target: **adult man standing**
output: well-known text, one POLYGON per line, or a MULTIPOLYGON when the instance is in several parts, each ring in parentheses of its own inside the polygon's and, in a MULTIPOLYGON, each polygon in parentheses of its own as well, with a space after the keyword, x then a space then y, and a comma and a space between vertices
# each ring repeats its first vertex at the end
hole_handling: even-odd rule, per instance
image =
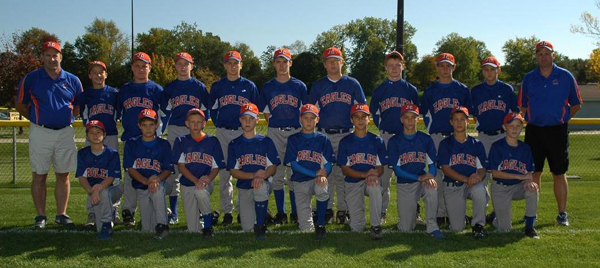
MULTIPOLYGON (((344 61, 341 50, 336 47, 330 47, 325 50, 322 56, 324 68, 326 69, 327 75, 313 84, 309 96, 309 103, 314 104, 320 109, 320 119, 317 125, 318 131, 327 135, 331 141, 335 154, 337 155, 339 142, 344 137, 352 130, 353 126, 350 120, 350 110, 353 105, 359 103, 366 103, 366 99, 362 88, 359 82, 355 79, 341 74, 344 61)), ((338 198, 337 205, 338 210, 336 218, 338 223, 344 224, 348 218, 347 207, 344 197, 345 195, 344 177, 339 166, 334 166, 331 175, 330 186, 335 186, 338 198)), ((333 210, 334 191, 330 188, 329 193, 330 197, 328 205, 328 213, 327 220, 333 216, 333 210)))
POLYGON ((525 141, 531 148, 534 160, 535 170, 533 177, 534 182, 541 188, 541 174, 543 170, 545 159, 547 158, 554 182, 554 192, 558 207, 557 225, 569 226, 566 209, 568 192, 568 184, 565 173, 568 169, 569 162, 568 155, 568 121, 581 109, 582 101, 575 78, 568 70, 559 67, 553 63, 555 56, 553 46, 549 41, 542 41, 536 44, 536 60, 539 66, 534 70, 526 74, 523 80, 519 94, 518 101, 528 123, 526 129, 525 141))
POLYGON ((74 121, 74 115, 79 113, 78 99, 83 90, 80 80, 75 76, 65 71, 61 67, 62 56, 60 44, 55 41, 48 41, 42 45, 42 67, 29 73, 20 81, 17 93, 16 109, 23 116, 31 121, 29 140, 29 153, 32 172, 32 180, 31 191, 37 214, 33 228, 42 229, 46 227, 46 186, 47 174, 53 162, 56 177, 55 196, 57 207, 56 223, 67 226, 74 226, 66 212, 70 192, 69 173, 76 169, 76 148, 74 140, 74 130, 71 125, 74 121))

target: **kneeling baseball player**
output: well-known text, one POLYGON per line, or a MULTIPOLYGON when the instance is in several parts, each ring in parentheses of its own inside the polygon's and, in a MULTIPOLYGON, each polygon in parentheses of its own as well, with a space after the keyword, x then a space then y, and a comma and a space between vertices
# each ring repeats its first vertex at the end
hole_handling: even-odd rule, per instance
POLYGON ((165 181, 170 175, 173 169, 171 162, 171 149, 170 145, 167 141, 156 136, 156 130, 158 127, 158 117, 156 112, 151 109, 144 109, 139 113, 138 120, 138 124, 142 134, 125 142, 123 162, 124 169, 128 172, 132 179, 132 185, 135 190, 140 202, 140 212, 142 231, 151 231, 154 229, 156 233, 155 239, 164 239, 168 234, 168 227, 167 210, 165 196, 167 193, 165 189, 171 189, 170 186, 165 187, 165 181))
POLYGON ((534 227, 536 219, 537 209, 539 197, 539 189, 537 184, 533 180, 532 174, 535 170, 534 166, 532 153, 530 147, 525 143, 517 139, 523 128, 524 117, 517 113, 510 113, 505 116, 503 127, 506 133, 505 139, 500 140, 494 143, 490 149, 489 166, 494 182, 491 188, 491 192, 496 218, 493 223, 496 228, 501 231, 509 231, 512 229, 511 222, 511 204, 512 200, 526 200, 525 217, 525 233, 529 238, 540 239, 534 227))
POLYGON ((298 216, 298 223, 301 231, 310 231, 315 230, 317 240, 326 238, 325 219, 329 198, 327 177, 331 172, 335 158, 331 142, 327 136, 319 132, 314 131, 319 120, 319 110, 314 104, 304 104, 301 109, 300 117, 302 128, 301 132, 295 134, 289 137, 284 160, 284 163, 291 166, 293 172, 291 178, 293 185, 298 216), (315 195, 317 200, 317 217, 316 227, 314 226, 312 208, 312 195, 315 195))

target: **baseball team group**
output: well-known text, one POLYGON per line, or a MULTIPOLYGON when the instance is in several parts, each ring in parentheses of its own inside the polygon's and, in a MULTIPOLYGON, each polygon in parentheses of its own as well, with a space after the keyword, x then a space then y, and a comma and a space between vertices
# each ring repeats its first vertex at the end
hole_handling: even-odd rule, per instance
POLYGON ((258 90, 253 82, 241 76, 242 56, 238 51, 227 51, 222 61, 227 75, 213 84, 209 93, 204 84, 191 76, 195 59, 185 51, 175 55, 174 62, 177 78, 163 87, 149 79, 153 63, 148 54, 139 51, 133 55, 131 65, 133 79, 118 89, 106 85, 107 65, 100 61, 90 62, 88 75, 92 86, 84 90, 80 79, 61 68, 62 53, 59 42, 49 41, 42 45, 42 67, 27 74, 18 84, 16 109, 31 122, 29 137, 29 154, 32 172, 31 192, 36 211, 34 229, 45 229, 47 222, 46 209, 47 175, 52 166, 56 176, 55 196, 57 207, 55 223, 73 227, 73 222, 66 213, 70 190, 69 174, 74 170, 81 186, 87 193, 88 225, 97 228, 99 239, 111 238, 115 222, 134 227, 137 208, 142 231, 154 232, 157 239, 166 238, 170 226, 179 223, 178 202, 181 194, 188 232, 201 232, 204 238, 214 237, 214 224, 232 225, 234 209, 242 229, 254 233, 257 239, 266 239, 267 224, 296 224, 302 232, 315 232, 317 240, 326 238, 326 224, 347 224, 352 231, 360 232, 367 229, 365 213, 369 212, 370 238, 382 239, 382 224, 387 220, 392 174, 396 177, 397 227, 400 232, 412 232, 417 224, 425 225, 427 233, 436 239, 445 239, 439 226, 447 226, 452 233, 462 231, 470 224, 474 238, 485 237, 484 225, 491 224, 500 232, 512 229, 511 202, 525 199, 524 235, 539 239, 535 227, 542 173, 546 158, 551 172, 558 211, 555 223, 568 227, 567 207, 568 185, 565 174, 568 168, 568 122, 581 107, 582 103, 576 80, 570 72, 554 64, 554 46, 548 41, 539 42, 534 49, 538 67, 525 75, 517 97, 511 85, 497 79, 502 67, 493 55, 482 60, 481 65, 484 81, 470 89, 452 77, 457 63, 452 53, 442 53, 436 57, 437 79, 419 97, 417 88, 404 79, 405 59, 401 53, 393 51, 381 56, 388 78, 375 89, 369 105, 359 81, 343 74, 344 56, 340 49, 331 46, 322 53, 322 63, 328 75, 313 83, 309 91, 303 82, 291 76, 292 56, 287 48, 276 49, 271 60, 277 75, 258 90), (86 147, 77 151, 72 124, 76 116, 82 116, 86 134, 86 147), (210 202, 217 176, 220 202, 219 214, 210 202), (256 130, 261 112, 268 125, 266 137, 256 130), (117 119, 122 123, 123 161, 119 156, 117 119), (476 138, 466 134, 470 115, 475 122, 476 138), (214 137, 204 131, 209 117, 217 128, 214 137), (272 194, 278 211, 273 217, 267 208, 272 194), (379 130, 379 135, 367 131, 371 119, 379 130), (418 120, 423 120, 428 133, 417 130, 418 120), (467 199, 472 199, 472 214, 467 213, 467 199), (286 185, 291 206, 286 213, 286 185), (491 200, 494 211, 486 216, 486 209, 491 200), (425 217, 421 218, 420 199, 424 203, 425 217), (232 178, 238 191, 234 202, 232 178), (518 139, 524 128, 525 142, 518 139))

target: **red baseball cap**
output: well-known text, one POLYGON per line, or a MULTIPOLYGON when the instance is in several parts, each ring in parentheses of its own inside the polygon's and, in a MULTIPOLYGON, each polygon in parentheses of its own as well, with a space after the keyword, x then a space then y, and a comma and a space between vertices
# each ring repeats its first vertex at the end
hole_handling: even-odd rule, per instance
POLYGON ((306 113, 311 113, 318 117, 319 117, 319 110, 315 105, 311 104, 305 104, 301 107, 301 110, 300 114, 302 115, 306 113))
POLYGON ((249 115, 255 118, 258 118, 259 114, 259 112, 258 108, 255 104, 251 103, 247 103, 243 105, 242 104, 240 111, 240 117, 244 115, 249 115))
POLYGON ((42 51, 44 51, 49 48, 57 50, 60 53, 62 53, 60 44, 58 42, 52 41, 47 41, 49 42, 45 42, 42 46, 42 51))
POLYGON ((93 127, 96 127, 102 130, 103 131, 105 131, 105 128, 103 123, 98 120, 90 120, 85 126, 86 131, 93 127))
POLYGON ((516 120, 520 120, 523 124, 524 120, 524 119, 522 115, 518 113, 514 112, 510 113, 508 113, 504 118, 503 123, 505 124, 509 124, 513 121, 516 120))
POLYGON ((455 59, 453 55, 449 53, 443 53, 439 55, 438 54, 437 60, 437 64, 444 62, 450 63, 451 65, 455 65, 455 59))
POLYGON ((384 63, 387 62, 388 59, 392 57, 396 58, 400 58, 400 59, 403 63, 405 60, 403 55, 399 52, 395 50, 386 54, 384 59, 384 63))
POLYGON ((552 52, 554 51, 552 43, 548 41, 541 41, 536 44, 536 52, 541 48, 545 48, 552 52))
POLYGON ((149 55, 143 52, 138 52, 134 54, 132 58, 132 61, 139 60, 144 62, 148 64, 151 64, 151 59, 149 55))
POLYGON ((242 57, 239 51, 231 50, 226 53, 224 57, 223 62, 226 63, 231 59, 238 60, 236 61, 240 62, 242 61, 242 57))
POLYGON ((90 62, 89 65, 90 68, 95 65, 100 66, 106 71, 107 71, 107 68, 105 63, 101 61, 97 60, 90 62))
POLYGON ((362 112, 368 115, 370 115, 371 114, 369 109, 368 105, 363 103, 358 103, 360 104, 355 104, 351 107, 351 111, 350 112, 351 116, 358 112, 362 112))
POLYGON ((489 56, 484 59, 481 64, 482 67, 488 65, 492 67, 496 68, 500 67, 500 64, 498 60, 493 56, 489 56))
POLYGON ((403 106, 402 105, 401 111, 401 115, 402 115, 408 112, 416 114, 418 116, 420 112, 418 106, 411 103, 409 103, 403 106))
POLYGON ((326 49, 325 49, 323 53, 323 59, 334 58, 343 59, 343 57, 342 53, 340 49, 336 47, 330 47, 326 49))
POLYGON ((194 63, 193 59, 191 55, 185 52, 181 52, 176 55, 175 60, 176 62, 179 59, 183 59, 191 63, 194 63))
POLYGON ((287 60, 288 61, 290 61, 292 58, 291 52, 286 48, 279 48, 281 49, 277 49, 274 53, 273 60, 277 59, 275 58, 281 57, 287 60))
POLYGON ((139 121, 143 118, 148 118, 157 121, 158 119, 157 113, 154 110, 150 109, 145 109, 141 111, 138 116, 138 121, 139 121))
POLYGON ((201 110, 197 108, 193 108, 189 110, 186 115, 186 119, 187 119, 192 115, 200 115, 204 118, 206 118, 204 112, 201 110))
POLYGON ((463 106, 460 106, 453 108, 451 112, 451 117, 456 113, 464 113, 466 116, 467 117, 469 116, 469 112, 467 108, 463 106))

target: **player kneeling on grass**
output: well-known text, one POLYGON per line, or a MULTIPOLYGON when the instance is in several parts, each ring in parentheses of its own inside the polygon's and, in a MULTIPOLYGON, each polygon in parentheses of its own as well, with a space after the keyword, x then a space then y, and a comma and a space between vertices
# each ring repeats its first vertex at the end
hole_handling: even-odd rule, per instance
POLYGON ((201 227, 199 219, 201 215, 204 223, 202 230, 203 237, 207 238, 214 237, 214 232, 212 226, 212 216, 210 202, 210 196, 213 191, 214 185, 213 181, 218 174, 220 168, 224 168, 225 165, 220 144, 216 137, 211 136, 203 131, 206 124, 206 118, 204 112, 197 108, 192 108, 187 113, 185 123, 191 134, 180 136, 174 140, 172 159, 177 165, 182 176, 180 179, 183 204, 186 217, 188 232, 199 232, 201 227))
POLYGON ((456 232, 461 231, 465 229, 466 203, 466 198, 472 199, 473 215, 471 222, 473 235, 477 238, 485 236, 483 227, 485 224, 485 210, 487 202, 486 191, 482 181, 485 175, 487 163, 485 150, 481 142, 467 135, 468 116, 468 112, 467 108, 461 106, 451 110, 450 120, 453 130, 453 135, 446 138, 440 143, 438 154, 438 166, 440 166, 445 176, 442 183, 445 183, 444 196, 450 223, 450 230, 456 232))
POLYGON ((86 136, 90 145, 78 151, 77 158, 77 166, 76 175, 79 179, 80 184, 88 194, 88 203, 91 203, 92 213, 97 216, 95 219, 95 225, 99 234, 97 239, 108 239, 113 235, 113 231, 112 227, 115 215, 113 206, 120 198, 123 193, 123 189, 119 186, 113 185, 114 179, 121 179, 120 158, 118 153, 115 149, 105 146, 103 142, 106 135, 105 128, 102 122, 95 120, 91 120, 86 125, 86 136))
POLYGON ((301 231, 310 231, 315 230, 317 239, 324 239, 326 235, 325 219, 329 198, 327 177, 331 172, 335 159, 331 142, 327 136, 319 132, 315 132, 315 128, 319 120, 319 110, 314 104, 306 104, 301 107, 300 119, 302 126, 301 132, 294 134, 288 138, 284 163, 291 166, 293 172, 291 178, 293 185, 298 216, 298 223, 301 231), (315 195, 317 200, 317 219, 316 228, 314 227, 312 214, 312 195, 315 195))
POLYGON ((380 177, 383 173, 383 166, 387 164, 387 152, 382 138, 367 131, 370 113, 369 108, 366 104, 354 104, 350 110, 351 121, 354 126, 354 132, 344 137, 340 142, 338 151, 337 162, 345 176, 345 198, 349 211, 350 218, 349 222, 350 230, 360 232, 364 230, 366 224, 365 215, 365 195, 369 196, 369 207, 371 228, 370 233, 372 240, 382 239, 381 228, 382 190, 380 177))
POLYGON ((168 235, 168 226, 166 202, 165 197, 166 193, 165 186, 165 181, 170 175, 173 169, 171 162, 171 147, 167 141, 156 136, 156 130, 158 126, 158 117, 156 112, 151 109, 144 109, 139 113, 138 120, 138 124, 142 134, 125 142, 123 162, 124 168, 132 178, 132 184, 140 201, 140 212, 142 231, 152 231, 154 227, 156 234, 155 239, 162 239, 168 235))
POLYGON ((435 179, 437 172, 435 164, 437 158, 435 146, 432 138, 428 135, 417 130, 416 126, 419 119, 419 110, 417 106, 413 104, 407 104, 401 108, 401 120, 403 127, 403 133, 395 135, 388 142, 389 162, 397 177, 397 206, 399 218, 398 229, 402 232, 409 232, 414 230, 416 222, 415 214, 419 198, 423 198, 426 208, 426 223, 427 233, 438 239, 443 239, 444 235, 439 230, 436 217, 438 204, 438 188, 435 179))
POLYGON ((505 139, 500 140, 494 143, 490 150, 489 165, 494 181, 491 188, 492 192, 492 199, 496 215, 494 222, 494 226, 501 231, 509 231, 512 229, 511 222, 511 201, 526 199, 525 218, 525 234, 530 238, 540 239, 534 227, 536 218, 539 195, 538 185, 533 180, 532 174, 535 170, 534 166, 532 153, 530 147, 525 143, 517 139, 523 128, 524 117, 517 113, 510 113, 505 116, 503 127, 506 133, 505 139))
POLYGON ((239 211, 242 229, 250 232, 253 228, 257 239, 264 240, 266 233, 266 225, 265 220, 267 213, 268 205, 268 201, 270 194, 270 181, 275 173, 280 161, 277 151, 273 142, 270 138, 256 133, 256 126, 258 122, 259 111, 257 106, 252 103, 248 103, 241 106, 239 118, 243 134, 230 142, 228 146, 227 167, 233 177, 237 179, 236 185, 238 191, 240 209, 239 211))

